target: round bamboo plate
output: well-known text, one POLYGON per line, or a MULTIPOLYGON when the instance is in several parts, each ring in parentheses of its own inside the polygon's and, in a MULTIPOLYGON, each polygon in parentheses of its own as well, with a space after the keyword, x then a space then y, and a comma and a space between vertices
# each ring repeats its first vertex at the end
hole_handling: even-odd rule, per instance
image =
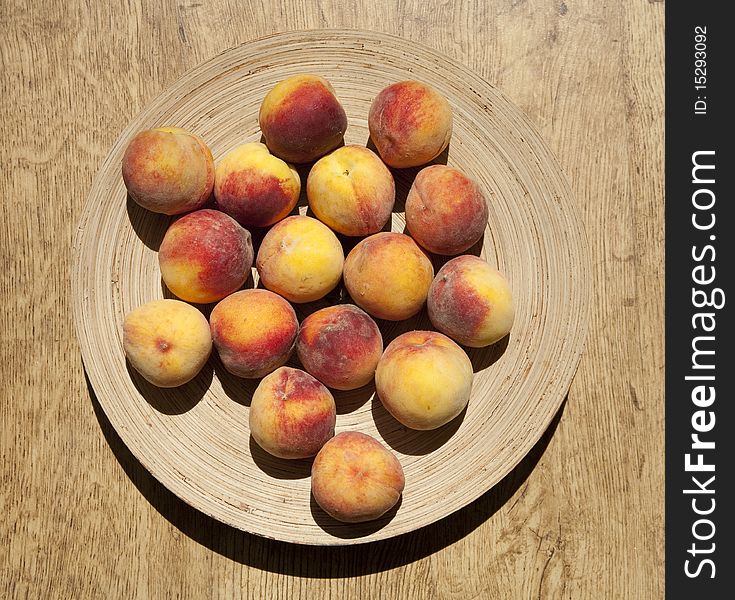
MULTIPOLYGON (((524 115, 496 89, 462 65, 416 43, 388 35, 350 30, 321 30, 274 35, 233 48, 190 71, 135 118, 117 139, 95 178, 76 234, 73 285, 75 322, 86 370, 100 403, 113 426, 136 457, 160 482, 193 507, 227 524, 252 533, 289 542, 324 545, 354 544, 390 537, 423 527, 472 502, 504 477, 538 441, 564 399, 580 358, 587 327, 589 260, 583 232, 567 182, 553 156, 524 115), (403 429, 382 407, 372 388, 335 395, 338 403, 337 431, 359 430, 377 437, 395 451, 405 470, 406 488, 400 505, 376 522, 359 525, 340 524, 327 517, 310 498, 309 461, 288 462, 269 457, 249 440, 248 405, 257 382, 228 376, 214 354, 200 376, 182 388, 162 391, 146 383, 125 364, 121 333, 124 314, 145 302, 168 295, 161 283, 156 250, 171 219, 142 210, 127 198, 120 168, 123 152, 136 131, 164 125, 178 125, 204 137, 216 159, 238 144, 261 139, 256 115, 263 96, 278 80, 302 72, 317 72, 331 81, 349 117, 345 143, 368 144, 367 115, 372 98, 387 84, 409 78, 426 81, 447 97, 453 108, 454 131, 449 150, 439 159, 463 170, 478 180, 489 196, 490 219, 483 242, 472 249, 507 274, 516 302, 517 318, 510 337, 488 349, 468 351, 476 370, 472 397, 464 414, 434 433, 403 429)), ((398 195, 392 230, 403 231, 402 202, 418 169, 395 171, 398 195)), ((431 328, 425 312, 407 322, 381 325, 387 343, 404 330, 431 328)), ((339 300, 335 292, 326 301, 339 300)))

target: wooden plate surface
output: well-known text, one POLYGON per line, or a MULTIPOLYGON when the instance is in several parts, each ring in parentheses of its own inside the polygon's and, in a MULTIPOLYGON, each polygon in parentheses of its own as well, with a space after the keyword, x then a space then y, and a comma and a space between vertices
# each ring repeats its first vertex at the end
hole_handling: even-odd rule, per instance
MULTIPOLYGON (((584 235, 568 185, 556 160, 524 115, 495 88, 462 65, 416 43, 375 32, 329 30, 278 34, 233 48, 190 71, 135 118, 117 139, 95 178, 76 234, 73 285, 75 321, 85 367, 100 403, 113 426, 136 457, 162 483, 190 505, 223 522, 258 535, 301 544, 351 544, 391 537, 429 524, 472 502, 504 477, 539 440, 566 395, 581 354, 586 333, 590 264, 584 235), (367 115, 372 98, 387 84, 404 79, 425 80, 447 97, 453 109, 454 131, 449 150, 439 159, 463 170, 478 180, 489 196, 489 224, 482 243, 472 249, 507 274, 516 302, 517 320, 510 337, 488 349, 468 351, 476 371, 472 397, 464 414, 434 433, 406 430, 383 409, 372 388, 335 394, 338 404, 337 431, 358 430, 371 434, 393 449, 405 469, 406 487, 401 504, 377 522, 360 525, 339 524, 323 514, 310 497, 309 461, 289 462, 271 458, 250 442, 248 419, 249 399, 257 383, 229 376, 214 355, 198 378, 179 389, 157 390, 127 368, 122 345, 123 314, 148 301, 170 295, 162 288, 156 250, 171 219, 145 211, 127 199, 119 167, 126 145, 139 130, 172 124, 200 134, 210 146, 216 160, 238 144, 261 139, 256 115, 263 96, 277 81, 301 72, 316 72, 330 80, 349 117, 345 143, 368 144, 367 115)), ((417 169, 394 171, 399 195, 391 229, 403 232, 402 203, 417 169)), ((425 311, 412 320, 399 324, 380 323, 386 344, 401 331, 430 328, 425 311)), ((302 318, 314 306, 298 308, 302 318)))

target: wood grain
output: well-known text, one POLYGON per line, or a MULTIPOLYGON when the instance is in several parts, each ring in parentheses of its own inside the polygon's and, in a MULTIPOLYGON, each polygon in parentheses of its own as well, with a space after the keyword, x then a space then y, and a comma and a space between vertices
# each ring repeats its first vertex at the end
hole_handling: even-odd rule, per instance
POLYGON ((4 3, 0 25, 0 140, 2 216, 2 369, 0 506, 5 517, 0 524, 0 592, 7 597, 438 598, 661 598, 663 583, 663 2, 605 4, 589 1, 416 2, 276 2, 144 3, 134 2, 4 3), (71 244, 79 213, 101 159, 128 121, 188 69, 233 45, 278 31, 323 27, 373 28, 421 42, 456 59, 498 87, 526 112, 558 156, 574 190, 591 245, 593 297, 588 345, 556 430, 501 484, 455 516, 413 534, 366 548, 312 549, 276 543, 221 527, 178 502, 144 472, 116 439, 86 384, 72 325, 70 294, 71 244))

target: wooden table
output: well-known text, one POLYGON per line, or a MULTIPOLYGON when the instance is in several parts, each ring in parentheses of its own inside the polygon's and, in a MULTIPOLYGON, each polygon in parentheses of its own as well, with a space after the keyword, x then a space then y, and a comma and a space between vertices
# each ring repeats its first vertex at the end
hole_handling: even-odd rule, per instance
POLYGON ((0 536, 0 595, 9 598, 416 598, 657 598, 663 591, 663 2, 654 0, 606 4, 590 0, 466 2, 384 1, 355 3, 330 1, 145 3, 23 2, 3 1, 0 22, 0 143, 2 200, 2 357, 0 536), (587 347, 566 404, 538 446, 501 484, 452 517, 409 535, 365 547, 311 548, 277 543, 232 530, 185 506, 140 467, 106 420, 85 377, 72 324, 70 283, 71 243, 80 211, 99 163, 128 120, 187 69, 233 45, 277 31, 332 27, 376 29, 422 42, 468 65, 501 89, 527 113, 558 156, 576 194, 592 251, 593 306, 587 347))

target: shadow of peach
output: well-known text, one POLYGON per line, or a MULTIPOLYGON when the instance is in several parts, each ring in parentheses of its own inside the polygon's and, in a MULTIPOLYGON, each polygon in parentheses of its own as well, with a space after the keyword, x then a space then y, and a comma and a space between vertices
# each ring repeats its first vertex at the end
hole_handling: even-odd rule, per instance
POLYGON ((174 217, 152 212, 138 205, 129 194, 126 197, 126 209, 131 226, 139 239, 149 248, 155 251, 158 251, 164 236, 170 224, 174 221, 174 217))
POLYGON ((261 378, 249 379, 236 376, 231 373, 226 369, 215 349, 210 359, 215 373, 224 393, 233 401, 244 406, 249 407, 254 393, 261 381, 261 378))
POLYGON ((480 372, 491 366, 501 358, 507 350, 511 334, 508 334, 497 342, 489 346, 481 348, 474 348, 463 346, 463 348, 469 357, 472 364, 474 373, 480 372))
POLYGON ((459 428, 465 417, 467 408, 465 407, 460 414, 448 423, 436 429, 423 431, 411 429, 403 425, 392 416, 382 403, 379 397, 376 393, 371 404, 372 417, 379 432, 385 442, 394 450, 406 455, 418 456, 428 454, 438 449, 452 438, 459 428))
POLYGON ((260 447, 251 435, 249 442, 249 449, 254 462, 259 469, 269 476, 277 479, 288 480, 302 479, 310 476, 313 458, 307 459, 284 459, 273 456, 260 447))
POLYGON ((134 369, 126 359, 126 368, 133 384, 138 391, 153 408, 159 412, 169 415, 177 415, 186 413, 199 403, 207 392, 213 380, 213 370, 210 359, 191 381, 183 385, 173 388, 160 388, 147 381, 143 376, 134 369))
MULTIPOLYGON (((85 370, 88 394, 103 435, 116 459, 133 485, 150 503, 159 514, 185 535, 212 551, 239 563, 270 572, 305 578, 344 578, 382 572, 406 565, 431 555, 469 535, 497 513, 519 490, 544 454, 563 414, 566 400, 562 405, 547 429, 529 453, 502 480, 472 503, 444 518, 414 531, 387 539, 364 544, 341 546, 311 546, 277 541, 248 533, 222 523, 189 506, 154 478, 131 453, 111 424, 100 405, 85 370)), ((351 533, 314 505, 312 500, 312 515, 324 530, 338 539, 358 540, 371 532, 368 527, 383 528, 397 512, 399 507, 371 525, 366 524, 364 529, 353 529, 351 533)))
POLYGON ((327 533, 335 537, 343 539, 358 539, 374 533, 380 530, 390 523, 396 515, 402 503, 402 495, 392 508, 379 518, 371 521, 359 523, 343 523, 332 517, 323 510, 318 504, 312 494, 310 497, 310 509, 312 516, 319 527, 327 533))
POLYGON ((340 415, 351 413, 357 410, 366 404, 375 394, 375 387, 373 380, 368 385, 352 390, 337 390, 329 388, 335 400, 337 414, 340 415))

